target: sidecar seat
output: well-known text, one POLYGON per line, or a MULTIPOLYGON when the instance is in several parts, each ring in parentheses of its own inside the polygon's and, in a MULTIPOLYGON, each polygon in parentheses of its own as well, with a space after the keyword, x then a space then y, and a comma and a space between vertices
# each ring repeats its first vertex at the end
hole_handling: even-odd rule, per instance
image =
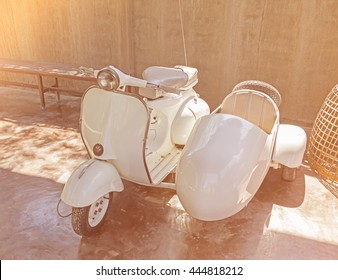
POLYGON ((275 103, 270 97, 263 93, 253 90, 239 90, 231 92, 228 96, 226 96, 221 105, 220 113, 227 114, 235 115, 244 119, 254 124, 259 127, 268 134, 270 134, 274 126, 277 118, 279 120, 279 111, 275 103))

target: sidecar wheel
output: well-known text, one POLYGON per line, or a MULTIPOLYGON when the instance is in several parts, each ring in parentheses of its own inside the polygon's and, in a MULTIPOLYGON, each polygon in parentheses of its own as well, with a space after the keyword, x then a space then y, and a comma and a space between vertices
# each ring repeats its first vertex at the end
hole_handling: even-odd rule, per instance
POLYGON ((282 179, 286 181, 290 181, 290 182, 295 180, 296 176, 297 168, 290 168, 286 166, 283 165, 282 170, 282 179))
POLYGON ((98 232, 101 228, 105 220, 111 206, 112 202, 113 193, 109 193, 104 196, 100 197, 97 201, 90 205, 86 207, 77 208, 75 207, 72 208, 72 225, 74 232, 81 236, 90 236, 98 232))

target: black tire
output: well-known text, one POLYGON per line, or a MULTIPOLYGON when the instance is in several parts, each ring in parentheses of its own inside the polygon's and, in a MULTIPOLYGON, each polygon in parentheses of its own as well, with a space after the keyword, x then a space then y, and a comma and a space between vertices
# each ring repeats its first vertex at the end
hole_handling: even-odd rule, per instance
POLYGON ((101 197, 94 203, 86 207, 82 207, 78 208, 74 207, 72 209, 72 225, 74 232, 81 236, 92 236, 100 231, 105 221, 111 207, 112 203, 113 194, 112 192, 101 197), (95 211, 99 213, 97 220, 93 219, 90 219, 90 215, 95 211), (102 214, 101 211, 105 211, 102 214))
POLYGON ((261 81, 255 80, 249 80, 238 83, 235 87, 234 87, 232 91, 243 90, 247 89, 248 90, 252 90, 259 91, 266 94, 267 95, 272 98, 276 105, 279 107, 281 103, 281 96, 279 92, 276 88, 269 84, 261 81))

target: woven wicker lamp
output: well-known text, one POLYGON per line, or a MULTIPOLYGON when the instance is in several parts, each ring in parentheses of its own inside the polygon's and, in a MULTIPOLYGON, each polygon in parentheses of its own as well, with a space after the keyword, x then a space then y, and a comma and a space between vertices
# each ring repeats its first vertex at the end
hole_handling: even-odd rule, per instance
POLYGON ((317 116, 312 129, 310 137, 310 141, 307 155, 309 163, 312 169, 318 174, 321 181, 325 186, 327 188, 338 198, 338 83, 331 91, 325 100, 317 116))

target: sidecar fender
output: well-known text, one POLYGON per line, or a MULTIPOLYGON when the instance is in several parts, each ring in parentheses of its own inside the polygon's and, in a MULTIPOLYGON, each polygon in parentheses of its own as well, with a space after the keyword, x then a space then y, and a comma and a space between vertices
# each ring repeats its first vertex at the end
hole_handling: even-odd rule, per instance
POLYGON ((237 213, 247 205, 259 188, 270 166, 274 140, 276 133, 276 126, 271 134, 268 134, 253 124, 239 117, 225 114, 215 114, 202 117, 197 122, 183 151, 177 167, 176 180, 176 191, 184 209, 192 216, 200 220, 209 221, 221 220, 237 213))
POLYGON ((122 181, 115 167, 111 164, 105 161, 95 159, 91 159, 81 164, 72 174, 65 185, 61 195, 61 200, 65 203, 73 207, 84 207, 93 203, 102 196, 110 192, 116 191, 117 192, 121 192, 124 188, 122 181))

